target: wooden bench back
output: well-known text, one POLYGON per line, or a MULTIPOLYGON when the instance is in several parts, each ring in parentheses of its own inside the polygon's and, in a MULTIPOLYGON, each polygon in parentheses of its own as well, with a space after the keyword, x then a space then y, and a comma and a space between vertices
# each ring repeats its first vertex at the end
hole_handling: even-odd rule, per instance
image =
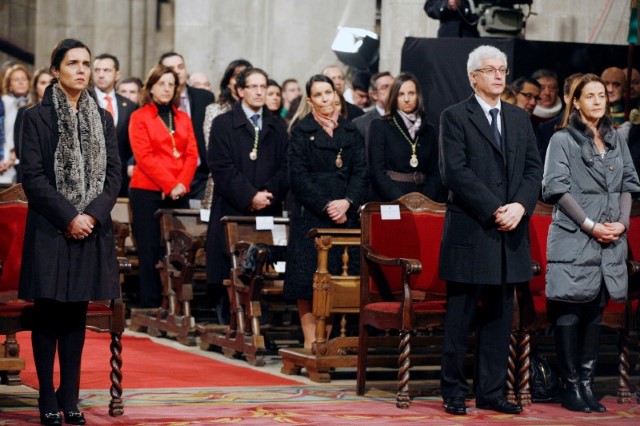
MULTIPOLYGON (((393 202, 377 203, 368 203, 363 207, 361 220, 362 228, 362 243, 368 245, 381 255, 393 258, 409 258, 421 260, 422 265, 421 273, 411 276, 411 287, 417 299, 445 297, 446 285, 438 276, 439 255, 446 208, 444 204, 437 203, 418 193, 410 193, 393 202), (382 218, 381 206, 398 205, 400 210, 400 220, 387 220, 382 218)), ((381 270, 393 293, 401 293, 402 289, 401 269, 387 266, 381 266, 381 270)), ((378 293, 373 279, 368 277, 369 292, 378 293)))
POLYGON ((0 274, 0 292, 13 292, 17 291, 19 283, 22 253, 28 206, 26 197, 21 184, 19 184, 0 192, 0 264, 2 264, 2 274, 0 274))
MULTIPOLYGON (((256 230, 256 217, 250 216, 223 216, 221 221, 225 230, 226 246, 229 254, 231 255, 235 247, 239 242, 254 243, 260 243, 268 245, 282 245, 286 246, 286 241, 273 241, 273 235, 271 230, 256 230)), ((289 218, 273 217, 274 225, 285 225, 286 229, 286 235, 288 240, 289 224, 289 218)))

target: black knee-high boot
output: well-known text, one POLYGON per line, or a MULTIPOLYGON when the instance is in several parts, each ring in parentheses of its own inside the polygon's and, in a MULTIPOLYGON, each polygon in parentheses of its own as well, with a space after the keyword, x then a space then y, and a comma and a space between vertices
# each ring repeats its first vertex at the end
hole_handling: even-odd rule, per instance
POLYGON ((56 399, 53 379, 54 365, 57 341, 57 332, 51 316, 53 312, 50 301, 38 299, 34 304, 34 319, 33 330, 31 336, 34 359, 39 385, 39 408, 41 413, 50 413, 59 411, 56 399))
POLYGON ((578 349, 578 339, 579 325, 570 325, 566 326, 555 326, 555 342, 558 360, 558 365, 561 378, 564 386, 562 398, 562 406, 570 411, 583 412, 591 412, 590 406, 584 399, 579 388, 579 381, 577 369, 578 349))
POLYGON ((592 411, 599 412, 606 412, 606 408, 602 405, 594 395, 592 389, 597 359, 599 342, 600 328, 599 324, 590 323, 584 326, 583 331, 583 339, 579 356, 579 386, 580 392, 583 398, 588 404, 592 411))
POLYGON ((59 333, 59 345, 58 349, 60 368, 60 386, 56 393, 59 405, 62 410, 66 412, 71 411, 77 411, 77 404, 78 400, 80 369, 82 354, 85 338, 85 334, 87 302, 79 302, 77 303, 66 303, 68 306, 64 315, 64 324, 59 333))

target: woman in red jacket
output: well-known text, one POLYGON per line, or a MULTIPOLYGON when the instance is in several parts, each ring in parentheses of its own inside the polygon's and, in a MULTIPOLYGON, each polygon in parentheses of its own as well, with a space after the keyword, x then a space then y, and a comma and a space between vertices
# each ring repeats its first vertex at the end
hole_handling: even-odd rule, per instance
POLYGON ((129 130, 130 141, 136 163, 130 185, 130 204, 132 212, 132 230, 137 242, 137 248, 139 260, 140 304, 144 308, 159 307, 161 302, 161 284, 159 274, 155 266, 161 255, 160 232, 160 222, 153 214, 160 208, 189 208, 189 203, 186 197, 197 165, 198 155, 197 145, 190 117, 176 108, 179 103, 178 76, 169 68, 158 64, 148 74, 142 93, 141 107, 131 115, 129 130))

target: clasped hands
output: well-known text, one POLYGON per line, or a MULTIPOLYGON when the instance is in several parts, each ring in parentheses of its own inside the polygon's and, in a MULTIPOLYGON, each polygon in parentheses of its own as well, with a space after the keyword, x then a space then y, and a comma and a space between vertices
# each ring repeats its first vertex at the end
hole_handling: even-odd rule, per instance
POLYGON ((257 192, 254 196, 251 203, 250 210, 255 211, 261 210, 271 205, 271 202, 273 198, 273 194, 267 190, 263 190, 257 192))
POLYGON ((525 208, 521 203, 516 202, 501 206, 494 212, 495 222, 498 226, 498 231, 511 231, 515 229, 519 223, 525 212, 525 208))
POLYGON ((346 212, 349 210, 350 204, 348 200, 344 199, 340 199, 331 201, 327 206, 326 211, 327 213, 334 223, 339 224, 344 224, 347 220, 346 212))
POLYGON ((76 216, 67 227, 67 231, 65 234, 65 238, 70 238, 82 240, 83 239, 91 234, 96 223, 96 219, 88 214, 82 213, 76 216))
POLYGON ((625 232, 626 228, 622 223, 618 222, 607 222, 603 223, 596 223, 591 232, 591 235, 600 243, 610 243, 618 240, 621 235, 625 232))
POLYGON ((172 200, 176 200, 182 197, 187 193, 186 188, 182 183, 178 183, 171 191, 169 194, 169 196, 172 200))

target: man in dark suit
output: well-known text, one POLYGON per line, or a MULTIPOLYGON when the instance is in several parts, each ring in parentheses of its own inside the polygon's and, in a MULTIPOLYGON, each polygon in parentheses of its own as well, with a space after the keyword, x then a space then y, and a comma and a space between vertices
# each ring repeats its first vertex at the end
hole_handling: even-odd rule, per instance
POLYGON ((121 188, 118 195, 120 197, 128 197, 129 183, 130 180, 127 171, 127 166, 129 161, 133 155, 129 140, 128 126, 131 113, 137 109, 138 105, 130 100, 116 93, 115 88, 116 81, 120 78, 119 60, 113 55, 105 53, 95 57, 93 65, 93 71, 92 76, 94 85, 94 89, 100 106, 108 111, 112 114, 116 128, 119 154, 122 168, 122 179, 121 188))
POLYGON ((363 115, 353 120, 354 124, 366 142, 366 136, 369 125, 373 120, 384 115, 387 101, 394 79, 390 72, 385 71, 374 74, 370 80, 369 91, 369 95, 375 103, 374 108, 363 115))
POLYGON ((508 402, 503 393, 507 370, 508 351, 513 311, 514 284, 527 282, 532 278, 528 239, 528 216, 534 210, 542 179, 542 169, 529 116, 525 111, 500 100, 508 71, 506 54, 491 46, 480 46, 470 53, 467 65, 468 76, 475 93, 470 98, 443 111, 441 117, 439 146, 440 152, 439 164, 442 179, 449 192, 439 263, 440 278, 446 281, 447 300, 441 374, 441 388, 445 411, 451 414, 466 414, 465 398, 469 389, 463 367, 470 327, 479 302, 482 306, 476 321, 478 327, 476 357, 476 407, 511 414, 521 413, 523 407, 508 402))
MULTIPOLYGON (((215 185, 208 228, 206 246, 207 282, 211 296, 216 300, 225 294, 222 284, 229 276, 231 264, 225 245, 224 232, 220 219, 224 216, 281 216, 284 202, 288 188, 287 175, 287 160, 288 134, 283 120, 272 115, 265 106, 268 77, 264 71, 258 68, 248 68, 238 75, 236 82, 236 91, 241 100, 235 103, 231 110, 215 118, 212 125, 209 139, 208 162, 215 185)), ((217 310, 220 323, 224 322, 221 316, 222 309, 220 304, 217 310)))
POLYGON ((185 112, 191 117, 198 146, 199 156, 199 163, 194 178, 190 185, 191 189, 189 195, 190 199, 194 199, 203 200, 207 180, 209 173, 209 169, 207 165, 206 150, 203 128, 206 107, 216 101, 212 92, 202 89, 194 88, 187 85, 187 81, 188 75, 184 59, 181 55, 175 52, 168 52, 161 55, 158 63, 166 66, 172 69, 178 75, 179 79, 180 105, 179 109, 185 112))
POLYGON ((477 27, 479 16, 473 13, 468 0, 426 0, 424 7, 425 11, 429 17, 440 21, 440 25, 438 31, 438 37, 471 37, 476 38, 480 36, 477 27))

